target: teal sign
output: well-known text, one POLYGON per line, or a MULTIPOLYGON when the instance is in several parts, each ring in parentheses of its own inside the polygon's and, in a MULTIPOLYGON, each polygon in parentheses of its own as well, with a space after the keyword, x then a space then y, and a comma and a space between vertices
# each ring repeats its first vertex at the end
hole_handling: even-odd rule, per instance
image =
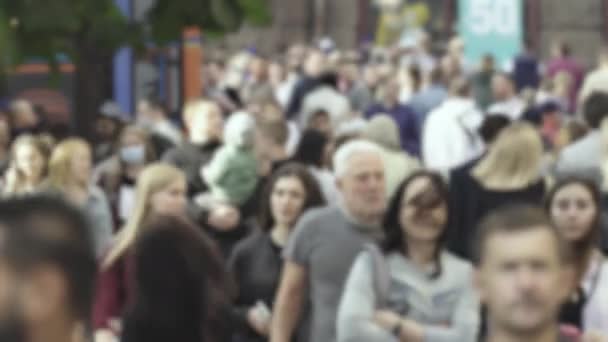
POLYGON ((459 0, 459 32, 465 44, 465 57, 469 65, 478 65, 482 57, 487 54, 493 55, 499 67, 506 68, 512 60, 521 50, 523 33, 523 0, 459 0))

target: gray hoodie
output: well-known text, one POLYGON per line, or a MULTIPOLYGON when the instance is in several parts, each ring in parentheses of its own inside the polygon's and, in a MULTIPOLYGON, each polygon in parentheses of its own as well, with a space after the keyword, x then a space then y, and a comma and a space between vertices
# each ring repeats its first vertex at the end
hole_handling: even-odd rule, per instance
MULTIPOLYGON (((424 326, 424 342, 461 342, 476 341, 479 327, 479 300, 473 289, 472 282, 473 270, 472 265, 444 251, 440 257, 442 271, 438 278, 432 278, 429 272, 422 271, 400 253, 392 252, 387 255, 385 260, 390 276, 390 285, 387 295, 387 307, 380 308, 393 311, 424 326)), ((369 251, 363 251, 357 258, 346 283, 338 313, 337 324, 338 342, 398 342, 397 338, 373 322, 373 315, 377 308, 377 294, 374 277, 378 275, 374 271, 375 264, 369 251)))

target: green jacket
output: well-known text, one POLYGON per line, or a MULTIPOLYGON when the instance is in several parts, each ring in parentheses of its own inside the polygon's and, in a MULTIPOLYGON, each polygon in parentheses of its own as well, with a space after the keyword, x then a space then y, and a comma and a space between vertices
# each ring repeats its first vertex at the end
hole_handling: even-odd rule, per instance
POLYGON ((237 148, 230 146, 223 146, 218 150, 209 164, 203 171, 205 180, 213 196, 217 199, 228 202, 234 205, 242 205, 247 201, 254 191, 257 185, 258 178, 257 173, 257 163, 252 151, 237 148))

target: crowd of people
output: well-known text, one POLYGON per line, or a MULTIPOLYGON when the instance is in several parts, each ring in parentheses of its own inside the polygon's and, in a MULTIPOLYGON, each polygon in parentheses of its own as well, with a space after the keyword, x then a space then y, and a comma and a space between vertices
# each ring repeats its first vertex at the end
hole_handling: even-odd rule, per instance
POLYGON ((205 93, 186 102, 176 118, 157 99, 141 99, 132 117, 110 101, 101 106, 92 137, 79 138, 52 127, 30 102, 16 98, 0 117, 0 341, 13 342, 149 342, 160 341, 207 342, 530 341, 608 341, 608 177, 608 49, 599 51, 598 69, 585 73, 566 43, 557 43, 550 61, 543 62, 528 48, 503 71, 488 54, 479 67, 465 63, 462 41, 455 37, 443 52, 431 51, 428 37, 422 36, 417 47, 341 51, 332 46, 293 45, 281 56, 265 56, 246 50, 231 56, 212 53, 204 65, 205 93))

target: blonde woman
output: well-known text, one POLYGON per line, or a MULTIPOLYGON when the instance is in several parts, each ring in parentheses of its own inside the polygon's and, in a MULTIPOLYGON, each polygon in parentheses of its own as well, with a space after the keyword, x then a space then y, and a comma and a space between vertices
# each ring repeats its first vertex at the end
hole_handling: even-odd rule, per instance
POLYGON ((155 163, 145 168, 137 179, 135 204, 132 214, 124 227, 119 231, 111 248, 102 261, 98 283, 98 290, 93 309, 93 326, 96 331, 96 341, 112 341, 115 337, 120 335, 120 318, 127 303, 131 302, 134 297, 133 260, 132 255, 133 247, 143 233, 142 229, 152 216, 159 215, 168 215, 181 216, 185 215, 187 200, 186 195, 187 187, 186 178, 183 172, 176 168, 167 164, 155 163))
POLYGON ((45 178, 47 170, 47 165, 49 154, 49 150, 46 144, 40 139, 34 136, 28 135, 23 135, 16 139, 13 144, 11 150, 11 158, 9 167, 4 177, 3 193, 8 196, 29 193, 36 191, 45 178))
POLYGON ((458 210, 450 210, 450 230, 448 238, 451 250, 466 258, 471 259, 471 243, 479 220, 491 211, 505 205, 519 203, 529 203, 535 205, 541 204, 545 191, 545 182, 541 175, 543 156, 543 144, 539 133, 532 125, 525 123, 514 123, 502 130, 496 140, 490 147, 487 153, 472 170, 463 182, 467 191, 453 196, 461 196, 458 200, 460 204, 458 210))
POLYGON ((101 254, 110 243, 113 231, 112 215, 107 198, 103 192, 92 183, 92 151, 88 143, 82 139, 72 138, 59 143, 54 149, 49 162, 48 173, 48 178, 45 185, 48 190, 61 194, 69 201, 82 209, 89 221, 94 244, 97 255, 101 254))

